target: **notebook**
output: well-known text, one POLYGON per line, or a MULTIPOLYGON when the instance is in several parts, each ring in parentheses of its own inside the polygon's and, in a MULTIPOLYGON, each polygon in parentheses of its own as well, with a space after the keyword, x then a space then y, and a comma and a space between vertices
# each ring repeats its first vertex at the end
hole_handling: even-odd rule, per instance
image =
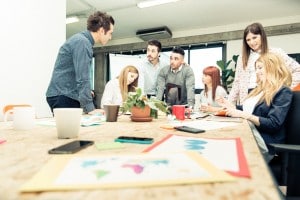
POLYGON ((200 112, 193 112, 190 114, 190 118, 193 119, 197 119, 204 118, 210 115, 208 113, 200 112))

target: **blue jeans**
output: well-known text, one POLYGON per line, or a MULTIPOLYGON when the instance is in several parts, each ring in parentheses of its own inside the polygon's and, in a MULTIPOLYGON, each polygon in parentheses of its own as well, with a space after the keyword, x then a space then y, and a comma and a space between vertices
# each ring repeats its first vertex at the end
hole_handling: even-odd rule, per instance
POLYGON ((63 95, 58 95, 60 96, 48 97, 46 99, 47 101, 50 108, 51 108, 51 112, 53 113, 53 109, 56 108, 80 108, 80 104, 79 101, 72 99, 63 95))

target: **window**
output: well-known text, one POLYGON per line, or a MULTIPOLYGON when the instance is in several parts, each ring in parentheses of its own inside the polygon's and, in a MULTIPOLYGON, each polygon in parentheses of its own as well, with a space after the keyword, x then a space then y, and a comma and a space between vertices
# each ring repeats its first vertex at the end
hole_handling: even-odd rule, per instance
POLYGON ((92 82, 90 82, 92 90, 94 90, 94 79, 95 65, 95 58, 93 57, 91 64, 90 77, 91 77, 90 81, 92 82))
MULTIPOLYGON (((194 72, 195 76, 195 89, 203 89, 204 87, 202 81, 202 72, 205 67, 210 66, 217 66, 216 62, 224 57, 225 57, 224 53, 225 44, 220 43, 218 44, 199 45, 189 46, 181 46, 185 51, 185 62, 189 64, 192 68, 194 72)), ((119 75, 122 68, 129 64, 133 65, 138 67, 146 58, 146 53, 141 51, 139 52, 135 52, 134 54, 130 53, 116 54, 109 54, 110 66, 110 72, 109 79, 113 78, 119 75)), ((164 48, 161 53, 160 59, 164 60, 169 62, 171 52, 173 48, 164 48)))
POLYGON ((203 89, 204 87, 203 83, 202 82, 202 72, 205 67, 210 66, 217 66, 216 62, 219 60, 222 60, 222 55, 223 47, 213 47, 209 48, 205 48, 195 49, 190 50, 190 65, 193 69, 195 76, 195 88, 198 89, 203 89))
POLYGON ((123 68, 128 65, 132 65, 137 67, 139 66, 141 61, 144 59, 145 55, 132 55, 114 54, 109 54, 109 59, 110 65, 109 72, 109 80, 110 80, 117 77, 120 73, 123 68))

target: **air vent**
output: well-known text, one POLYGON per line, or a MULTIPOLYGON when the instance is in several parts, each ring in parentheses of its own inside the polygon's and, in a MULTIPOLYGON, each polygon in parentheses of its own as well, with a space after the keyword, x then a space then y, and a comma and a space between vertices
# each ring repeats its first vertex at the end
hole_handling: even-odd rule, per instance
POLYGON ((161 27, 153 28, 138 30, 136 33, 136 35, 145 41, 148 41, 152 39, 160 39, 171 38, 172 36, 172 34, 169 28, 165 26, 161 27))

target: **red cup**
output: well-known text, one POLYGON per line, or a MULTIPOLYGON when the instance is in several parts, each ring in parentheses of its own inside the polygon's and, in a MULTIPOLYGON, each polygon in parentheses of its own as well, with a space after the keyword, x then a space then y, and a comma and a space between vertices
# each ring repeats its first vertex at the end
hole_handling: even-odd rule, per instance
POLYGON ((184 120, 185 118, 185 106, 183 105, 173 105, 172 108, 172 114, 175 115, 176 119, 180 120, 184 120))

